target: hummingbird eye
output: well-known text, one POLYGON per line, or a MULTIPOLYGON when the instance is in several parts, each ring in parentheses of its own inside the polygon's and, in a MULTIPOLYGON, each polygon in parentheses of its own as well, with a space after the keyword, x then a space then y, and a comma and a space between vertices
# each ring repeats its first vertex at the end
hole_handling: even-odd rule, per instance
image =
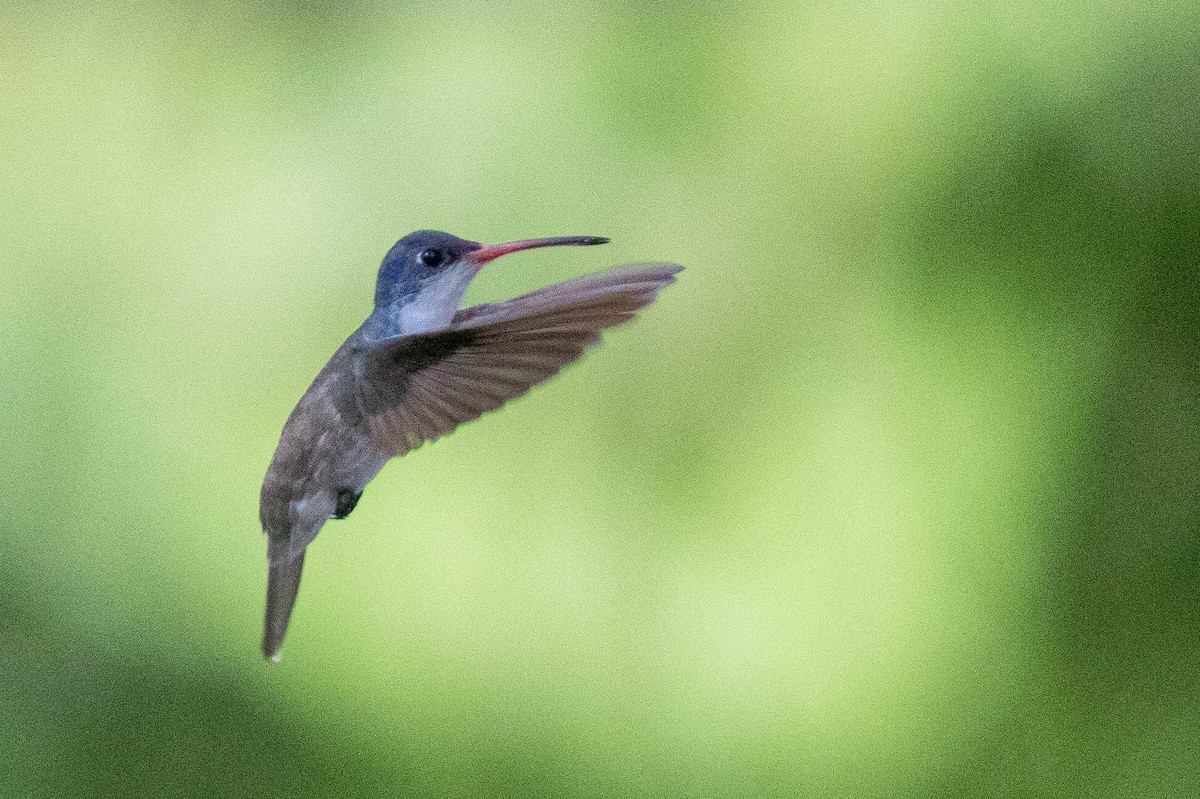
POLYGON ((446 253, 440 249, 429 248, 421 251, 418 255, 418 259, 422 265, 428 268, 435 268, 443 264, 447 260, 446 253))

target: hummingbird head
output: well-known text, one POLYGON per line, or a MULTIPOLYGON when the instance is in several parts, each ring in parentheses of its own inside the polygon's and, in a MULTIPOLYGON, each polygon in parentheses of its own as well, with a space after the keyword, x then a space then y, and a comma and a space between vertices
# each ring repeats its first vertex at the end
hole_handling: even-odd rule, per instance
POLYGON ((562 237, 527 240, 487 246, 441 232, 424 230, 409 234, 397 242, 383 259, 378 275, 373 316, 382 316, 393 331, 408 334, 439 328, 449 323, 462 300, 469 283, 486 263, 508 253, 541 247, 563 245, 590 245, 606 243, 609 239, 598 237, 562 237))

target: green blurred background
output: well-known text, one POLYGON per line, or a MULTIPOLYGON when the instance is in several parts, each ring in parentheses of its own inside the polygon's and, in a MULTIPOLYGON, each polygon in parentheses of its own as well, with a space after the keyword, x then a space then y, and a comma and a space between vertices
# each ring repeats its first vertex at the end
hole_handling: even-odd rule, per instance
POLYGON ((0 11, 0 525, 0 794, 13 797, 204 796, 706 797, 833 796, 1183 796, 1200 794, 1200 256, 1200 12, 1194 2, 816 3, 335 4, 278 3, 6 3, 0 11), (369 310, 377 263, 397 237, 426 226, 485 241, 563 234, 610 235, 606 249, 531 252, 486 270, 467 299, 493 301, 617 262, 671 259, 689 268, 659 303, 548 387, 386 468, 349 521, 329 526, 315 544, 282 665, 258 656, 265 572, 256 493, 287 413, 324 360, 369 310))

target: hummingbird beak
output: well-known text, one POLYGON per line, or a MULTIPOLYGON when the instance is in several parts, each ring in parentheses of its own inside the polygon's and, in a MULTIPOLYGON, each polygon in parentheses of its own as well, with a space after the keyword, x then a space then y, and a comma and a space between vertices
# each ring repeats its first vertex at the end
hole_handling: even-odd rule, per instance
POLYGON ((543 247, 570 245, 587 246, 607 243, 609 239, 603 237, 583 236, 570 236, 535 239, 483 246, 463 255, 462 259, 480 266, 504 255, 515 252, 543 247))

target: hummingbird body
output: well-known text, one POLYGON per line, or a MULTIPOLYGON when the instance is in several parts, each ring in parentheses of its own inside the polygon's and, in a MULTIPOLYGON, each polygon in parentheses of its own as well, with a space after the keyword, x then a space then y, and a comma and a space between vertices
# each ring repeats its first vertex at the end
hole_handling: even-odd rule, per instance
POLYGON ((663 263, 624 267, 562 283, 501 303, 458 309, 469 283, 484 264, 506 253, 546 246, 603 244, 607 239, 588 237, 540 239, 486 247, 439 232, 419 231, 399 240, 380 266, 373 312, 324 365, 286 421, 260 493, 260 519, 268 540, 268 588, 262 653, 277 659, 298 590, 305 551, 327 520, 349 516, 366 486, 387 462, 522 394, 552 376, 599 340, 601 330, 631 319, 635 311, 650 303, 682 267, 663 263))

